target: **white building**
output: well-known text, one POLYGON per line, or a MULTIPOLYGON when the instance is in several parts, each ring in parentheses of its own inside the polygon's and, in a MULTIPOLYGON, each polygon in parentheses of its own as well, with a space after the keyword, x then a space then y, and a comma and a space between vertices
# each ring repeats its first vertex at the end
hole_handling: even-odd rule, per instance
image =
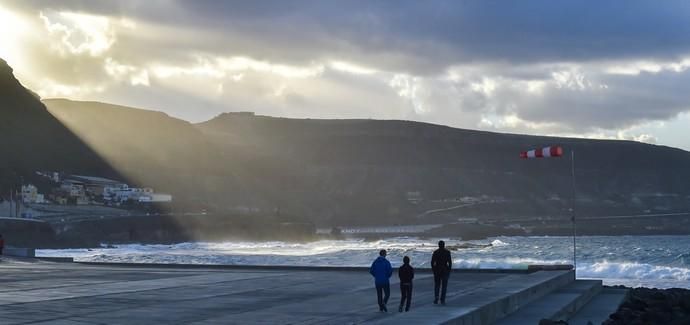
POLYGON ((123 202, 128 200, 131 195, 132 191, 127 184, 115 184, 113 185, 105 186, 103 189, 103 198, 105 201, 119 203, 123 202))
POLYGON ((64 180, 61 184, 60 189, 71 197, 84 197, 85 195, 85 188, 83 183, 81 182, 69 180, 64 180))
POLYGON ((155 193, 152 188, 136 188, 130 187, 126 184, 120 184, 117 186, 108 186, 103 189, 103 197, 105 201, 120 204, 129 201, 143 203, 149 203, 172 202, 172 194, 155 193))
POLYGON ((168 194, 156 193, 152 193, 140 196, 139 195, 138 202, 143 203, 161 203, 172 202, 172 195, 168 194))
POLYGON ((31 184, 27 184, 29 185, 22 185, 21 190, 22 203, 45 203, 45 199, 43 194, 39 194, 38 191, 37 187, 31 184))

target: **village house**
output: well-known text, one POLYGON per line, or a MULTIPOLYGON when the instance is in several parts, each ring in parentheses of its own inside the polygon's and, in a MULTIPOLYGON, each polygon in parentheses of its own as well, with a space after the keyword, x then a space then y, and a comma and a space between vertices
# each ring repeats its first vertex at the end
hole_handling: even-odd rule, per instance
POLYGON ((38 193, 38 188, 31 184, 26 185, 22 185, 21 190, 21 197, 23 203, 36 203, 41 204, 46 202, 43 194, 38 193))

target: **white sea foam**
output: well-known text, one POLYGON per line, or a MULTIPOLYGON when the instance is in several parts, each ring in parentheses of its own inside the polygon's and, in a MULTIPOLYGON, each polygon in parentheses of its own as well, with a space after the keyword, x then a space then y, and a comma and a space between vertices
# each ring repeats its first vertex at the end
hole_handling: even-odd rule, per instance
POLYGON ((594 263, 585 263, 578 265, 578 276, 594 278, 608 278, 627 279, 650 280, 671 280, 686 281, 690 280, 690 269, 682 267, 676 267, 655 265, 633 262, 614 262, 602 261, 594 263))
POLYGON ((509 245, 509 244, 502 241, 498 239, 496 239, 491 242, 492 246, 496 247, 505 246, 509 245))

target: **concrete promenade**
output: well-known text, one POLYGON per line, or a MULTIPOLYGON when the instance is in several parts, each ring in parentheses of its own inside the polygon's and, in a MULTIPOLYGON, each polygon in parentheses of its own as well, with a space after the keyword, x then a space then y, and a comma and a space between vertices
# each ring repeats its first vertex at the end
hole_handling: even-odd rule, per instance
MULTIPOLYGON (((510 314, 519 323, 531 323, 532 318, 520 318, 520 308, 574 282, 574 273, 570 271, 507 272, 469 271, 452 273, 446 307, 433 305, 433 280, 430 273, 420 271, 415 278, 412 307, 410 313, 398 313, 397 308, 400 298, 397 275, 393 277, 388 313, 379 313, 372 279, 364 268, 343 269, 198 267, 184 266, 95 265, 76 263, 60 263, 36 260, 4 257, 0 264, 0 324, 334 324, 385 323, 435 324, 439 323, 478 324, 492 323, 510 314)), ((551 317, 548 310, 534 317, 551 317)))

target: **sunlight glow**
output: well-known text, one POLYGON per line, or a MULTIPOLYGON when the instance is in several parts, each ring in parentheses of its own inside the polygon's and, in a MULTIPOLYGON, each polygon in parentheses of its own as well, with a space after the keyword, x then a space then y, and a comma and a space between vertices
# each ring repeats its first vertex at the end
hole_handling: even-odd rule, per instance
POLYGON ((39 83, 39 87, 35 91, 43 98, 65 97, 70 98, 79 98, 92 93, 101 93, 106 89, 101 85, 90 87, 61 84, 51 79, 44 79, 39 83))
POLYGON ((0 58, 5 60, 15 69, 22 68, 22 54, 20 50, 20 43, 23 35, 28 26, 19 16, 1 7, 0 8, 0 35, 0 58))
POLYGON ((158 65, 152 68, 154 75, 159 78, 168 78, 173 76, 188 75, 204 76, 218 79, 225 78, 228 73, 232 73, 234 81, 240 81, 242 77, 236 78, 241 72, 248 71, 267 73, 277 75, 286 78, 307 78, 319 76, 324 72, 324 65, 311 65, 305 67, 272 63, 267 61, 261 61, 246 57, 231 57, 229 58, 198 58, 196 64, 189 67, 185 67, 165 65, 158 65))
POLYGON ((372 74, 377 72, 377 70, 361 66, 347 62, 343 61, 332 61, 329 66, 333 69, 354 74, 362 74, 367 75, 372 74))

